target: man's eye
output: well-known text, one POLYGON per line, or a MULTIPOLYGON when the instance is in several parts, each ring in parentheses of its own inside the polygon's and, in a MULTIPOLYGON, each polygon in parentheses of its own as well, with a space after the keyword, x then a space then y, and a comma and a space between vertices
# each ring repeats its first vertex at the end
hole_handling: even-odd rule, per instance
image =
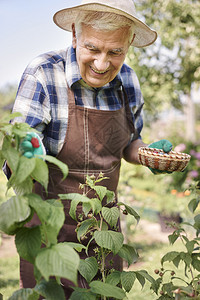
POLYGON ((97 52, 97 50, 93 48, 86 48, 90 51, 93 52, 97 52))
POLYGON ((112 51, 110 54, 114 56, 119 56, 123 53, 122 52, 118 52, 112 51))

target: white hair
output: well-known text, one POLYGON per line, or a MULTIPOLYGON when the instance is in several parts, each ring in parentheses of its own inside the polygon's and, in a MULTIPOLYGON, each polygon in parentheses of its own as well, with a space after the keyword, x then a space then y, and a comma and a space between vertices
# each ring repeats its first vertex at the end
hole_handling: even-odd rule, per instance
MULTIPOLYGON (((112 31, 116 30, 120 28, 127 27, 129 28, 129 41, 131 42, 133 37, 134 31, 134 22, 124 16, 113 13, 107 12, 96 12, 84 11, 79 13, 75 21, 75 28, 77 36, 77 37, 81 35, 82 29, 82 25, 90 26, 94 29, 98 31, 112 31)), ((120 0, 123 1, 125 0, 120 0)))

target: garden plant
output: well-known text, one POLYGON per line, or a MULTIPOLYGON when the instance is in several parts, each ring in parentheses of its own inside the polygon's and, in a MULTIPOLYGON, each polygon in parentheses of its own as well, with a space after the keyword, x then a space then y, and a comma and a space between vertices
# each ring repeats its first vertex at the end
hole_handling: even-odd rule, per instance
POLYGON ((112 269, 112 260, 108 261, 109 266, 105 265, 106 258, 109 254, 118 255, 127 261, 129 265, 136 261, 138 256, 135 248, 123 243, 124 238, 122 233, 118 231, 118 222, 121 210, 123 214, 130 214, 139 222, 139 214, 129 206, 120 202, 115 206, 109 204, 115 204, 114 193, 99 185, 104 180, 110 180, 101 174, 97 178, 88 175, 85 185, 94 191, 96 197, 91 199, 84 194, 73 194, 59 195, 60 199, 51 199, 43 201, 41 197, 33 193, 34 181, 41 183, 47 191, 48 183, 48 167, 46 162, 55 163, 63 173, 63 178, 67 177, 68 167, 54 157, 48 155, 29 158, 24 157, 20 149, 20 145, 29 132, 34 131, 26 124, 22 123, 8 124, 9 119, 15 118, 19 114, 13 114, 0 122, 1 145, 0 155, 2 167, 6 159, 12 174, 7 183, 7 189, 13 188, 16 194, 0 206, 0 230, 9 235, 14 235, 16 247, 20 256, 33 264, 36 283, 35 288, 19 289, 8 300, 22 299, 27 300, 36 300, 41 295, 46 299, 65 299, 61 284, 61 278, 68 278, 72 283, 75 289, 70 299, 108 299, 112 297, 122 300, 131 289, 136 279, 144 286, 146 280, 154 284, 155 280, 144 270, 127 272, 120 272, 112 269), (64 214, 62 202, 65 199, 71 200, 70 216, 77 221, 77 237, 81 243, 57 243, 57 236, 64 222, 64 214), (93 256, 80 260, 78 253, 83 250, 87 252, 89 244, 94 239, 97 245, 93 256), (88 289, 81 289, 77 287, 77 277, 78 271, 88 281, 88 289), (26 227, 26 223, 30 221, 35 212, 38 216, 42 224, 31 228, 26 227), (83 214, 76 217, 76 207, 81 202, 83 214), (91 235, 91 239, 86 247, 81 242, 86 235, 91 235), (99 271, 102 279, 93 280, 99 271))
MULTIPOLYGON (((172 245, 180 238, 186 247, 186 252, 173 251, 164 255, 161 261, 161 269, 155 269, 158 278, 151 277, 146 270, 128 271, 117 271, 112 266, 112 261, 116 255, 122 258, 127 262, 128 266, 137 261, 138 257, 137 251, 134 247, 124 243, 124 236, 119 230, 120 211, 123 215, 130 215, 137 225, 141 216, 130 206, 121 202, 116 203, 114 193, 101 184, 110 178, 105 178, 103 174, 87 176, 85 184, 80 185, 80 193, 65 194, 59 195, 59 199, 50 199, 45 201, 39 196, 33 193, 34 180, 40 182, 47 191, 48 183, 48 169, 47 162, 56 164, 63 173, 63 179, 68 175, 68 167, 54 157, 48 155, 29 158, 24 157, 19 146, 26 136, 28 132, 35 131, 26 124, 12 124, 8 123, 9 119, 16 117, 16 114, 6 118, 0 122, 1 145, 0 152, 1 168, 5 160, 13 173, 7 183, 7 189, 13 188, 16 194, 0 206, 0 230, 9 235, 14 235, 16 247, 20 256, 33 264, 36 283, 35 288, 19 289, 8 300, 37 300, 41 294, 44 299, 51 300, 57 299, 61 300, 65 298, 61 285, 61 277, 71 280, 74 291, 71 296, 70 300, 117 299, 125 299, 137 280, 143 288, 146 281, 150 282, 151 289, 155 294, 156 299, 165 299, 186 300, 191 298, 198 299, 200 290, 200 268, 199 251, 200 215, 196 214, 191 222, 186 222, 179 225, 173 223, 174 233, 169 236, 169 240, 172 245), (62 202, 66 200, 71 201, 70 216, 78 222, 76 230, 79 243, 57 243, 57 236, 64 222, 64 214, 62 202), (182 261, 185 265, 185 272, 182 278, 177 278, 174 270, 165 269, 165 262, 172 262, 177 269, 182 261), (38 216, 42 225, 30 228, 26 227, 26 223, 31 220, 35 212, 38 216), (85 289, 77 287, 77 279, 78 271, 86 280, 89 286, 85 289), (92 254, 83 260, 79 258, 78 252, 85 251, 88 255, 89 247, 95 241, 96 245, 92 254), (192 227, 196 234, 190 239, 184 226, 192 227), (77 208, 81 203, 82 213, 78 215, 77 208), (89 198, 91 191, 94 196, 89 198), (89 192, 84 193, 85 189, 89 192)), ((191 190, 195 195, 194 199, 189 202, 189 210, 195 213, 200 201, 200 183, 191 190)))
POLYGON ((167 253, 162 257, 161 262, 161 268, 154 271, 158 276, 156 280, 157 286, 157 294, 160 294, 159 300, 171 299, 180 300, 196 299, 200 299, 200 229, 200 214, 198 213, 199 209, 200 197, 200 181, 195 184, 191 185, 190 189, 191 193, 195 197, 188 203, 188 208, 190 212, 194 213, 194 218, 192 218, 190 222, 182 222, 181 224, 173 223, 174 222, 167 224, 174 229, 173 233, 168 236, 169 241, 171 245, 174 245, 176 241, 180 239, 184 247, 185 251, 176 251, 176 249, 167 253), (183 274, 176 276, 176 272, 181 264, 185 265, 183 274), (164 266, 169 261, 171 268, 164 266))

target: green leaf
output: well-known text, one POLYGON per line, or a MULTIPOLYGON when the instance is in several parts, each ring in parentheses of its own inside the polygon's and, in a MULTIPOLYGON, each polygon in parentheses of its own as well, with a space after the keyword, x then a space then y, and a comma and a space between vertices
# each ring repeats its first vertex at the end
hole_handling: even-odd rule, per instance
POLYGON ((121 272, 119 271, 114 271, 106 277, 106 283, 116 286, 120 283, 121 279, 121 272))
POLYGON ((163 263, 167 261, 171 262, 172 261, 178 256, 179 256, 179 252, 175 251, 170 251, 172 252, 169 252, 163 256, 161 260, 161 264, 163 265, 163 263))
POLYGON ((0 125, 1 129, 0 127, 2 133, 6 134, 5 138, 6 137, 11 138, 12 134, 12 124, 5 123, 1 123, 0 125))
POLYGON ((99 183, 104 180, 111 179, 108 177, 101 177, 95 180, 95 184, 98 183, 99 183))
POLYGON ((29 203, 31 207, 35 210, 42 224, 42 227, 45 232, 45 234, 47 237, 49 242, 53 244, 57 243, 57 236, 60 230, 64 223, 65 217, 65 216, 61 202, 59 206, 53 204, 49 204, 52 202, 44 201, 43 201, 41 197, 38 195, 34 194, 30 194, 29 197, 29 203))
POLYGON ((192 241, 188 241, 185 246, 186 246, 187 250, 191 255, 194 249, 194 245, 195 247, 196 241, 194 240, 190 240, 192 241))
POLYGON ((28 176, 32 173, 35 167, 36 163, 36 159, 34 158, 30 158, 30 159, 23 156, 21 156, 19 160, 19 161, 15 176, 16 177, 15 182, 15 184, 19 184, 25 181, 28 176))
POLYGON ((200 200, 198 198, 196 199, 197 198, 193 199, 189 202, 188 207, 191 212, 194 213, 194 212, 198 206, 198 205, 200 202, 200 200))
POLYGON ((109 249, 115 254, 117 254, 121 248, 122 247, 124 238, 122 233, 108 230, 109 231, 95 231, 94 233, 94 237, 96 242, 100 247, 104 248, 109 249))
POLYGON ((0 168, 1 170, 5 162, 5 159, 0 149, 0 168))
POLYGON ((124 244, 120 250, 119 250, 118 254, 121 258, 125 259, 128 263, 128 267, 133 263, 137 261, 138 259, 138 255, 134 247, 133 247, 129 245, 124 244))
POLYGON ((200 230, 200 214, 199 214, 195 216, 194 218, 195 224, 194 222, 194 227, 196 230, 200 230))
POLYGON ((99 295, 102 295, 106 297, 111 297, 115 299, 122 299, 126 296, 123 290, 118 287, 116 287, 112 285, 98 281, 94 281, 89 284, 90 288, 91 286, 91 290, 94 294, 95 293, 99 295))
POLYGON ((88 219, 80 223, 82 224, 77 228, 77 237, 80 242, 80 238, 87 233, 90 228, 94 226, 95 226, 96 222, 97 221, 93 218, 89 219, 88 219))
POLYGON ((91 204, 89 203, 85 203, 85 201, 82 205, 82 209, 85 216, 87 217, 89 212, 91 211, 91 204))
POLYGON ((95 198, 91 198, 93 199, 90 199, 90 205, 94 214, 98 214, 102 209, 102 205, 100 200, 99 202, 99 199, 95 198))
POLYGON ((178 268, 179 264, 181 260, 181 259, 180 255, 177 255, 172 261, 174 265, 178 268))
POLYGON ((71 295, 70 298, 70 300, 96 300, 96 294, 95 296, 92 292, 91 293, 89 289, 80 288, 76 287, 73 287, 74 291, 71 295))
POLYGON ((91 177, 92 176, 86 175, 86 185, 88 185, 92 190, 95 186, 94 178, 93 180, 91 177))
POLYGON ((14 196, 5 202, 0 206, 0 217, 1 215, 0 222, 0 230, 7 234, 11 234, 9 235, 15 234, 18 229, 23 226, 25 222, 31 214, 31 210, 28 204, 28 198, 23 196, 19 197, 18 196, 14 196))
POLYGON ((93 188, 96 192, 99 197, 100 201, 102 201, 106 195, 107 191, 107 188, 103 186, 94 186, 93 188))
POLYGON ((15 122, 17 123, 13 124, 12 131, 13 134, 18 137, 23 138, 27 135, 28 132, 33 131, 27 123, 19 123, 15 122))
POLYGON ((39 295, 35 293, 34 292, 31 288, 27 288, 25 289, 21 289, 14 292, 13 295, 7 300, 37 300, 39 299, 39 295))
POLYGON ((126 292, 130 292, 130 290, 131 290, 136 279, 136 275, 135 272, 132 271, 128 272, 124 272, 124 270, 121 274, 121 280, 122 286, 125 290, 126 292))
POLYGON ((6 123, 15 118, 23 116, 22 115, 22 114, 18 112, 14 112, 16 113, 12 113, 8 115, 3 116, 3 119, 0 121, 5 122, 6 122, 6 123))
POLYGON ((92 201, 88 197, 78 193, 70 193, 68 194, 59 194, 60 199, 62 200, 69 199, 67 200, 72 200, 69 213, 72 218, 77 221, 76 212, 77 205, 80 203, 89 203, 92 201))
POLYGON ((103 221, 102 223, 100 219, 99 221, 98 219, 97 224, 100 229, 101 226, 101 231, 107 231, 108 230, 108 226, 106 222, 103 221))
POLYGON ((87 247, 83 245, 78 243, 68 242, 67 241, 68 246, 72 247, 74 249, 79 252, 80 252, 84 249, 85 251, 87 248, 87 247))
POLYGON ((21 183, 16 182, 16 177, 14 173, 13 173, 7 184, 8 189, 12 187, 14 190, 16 194, 20 196, 20 195, 29 194, 32 192, 33 188, 33 182, 31 178, 29 177, 28 177, 21 183))
POLYGON ((141 275, 139 272, 135 272, 137 280, 138 280, 141 285, 142 289, 144 286, 145 282, 145 278, 142 273, 141 275))
POLYGON ((175 230, 173 233, 174 234, 169 235, 168 238, 171 245, 172 243, 172 246, 175 242, 179 237, 179 236, 176 232, 175 230))
POLYGON ((200 260, 199 253, 193 253, 192 256, 192 264, 193 268, 197 270, 199 273, 200 271, 200 260))
POLYGON ((20 256, 21 257, 28 261, 32 263, 34 263, 36 257, 40 249, 41 245, 41 239, 40 228, 38 225, 37 227, 29 228, 23 228, 18 231, 15 238, 15 242, 17 250, 20 256))
POLYGON ((115 227, 116 226, 120 215, 119 212, 119 208, 115 207, 110 208, 104 207, 102 209, 102 215, 105 220, 111 227, 115 227))
POLYGON ((85 278, 88 283, 91 282, 91 281, 97 273, 98 271, 98 265, 97 261, 95 257, 89 257, 84 260, 80 260, 80 262, 78 270, 83 277, 85 278))
POLYGON ((115 201, 115 193, 113 191, 107 190, 106 196, 107 198, 107 204, 108 204, 115 201))
POLYGON ((140 217, 136 211, 131 207, 121 202, 118 202, 117 205, 120 206, 122 205, 125 206, 126 210, 128 213, 128 214, 132 215, 136 220, 138 224, 138 221, 139 223, 140 217))
POLYGON ((192 262, 192 259, 190 254, 189 253, 181 252, 180 255, 181 259, 184 261, 187 266, 188 268, 192 262))
POLYGON ((35 264, 38 269, 47 282, 50 276, 55 276, 62 277, 68 279, 74 283, 75 284, 77 284, 77 274, 79 263, 80 260, 78 255, 75 250, 66 243, 61 243, 54 245, 50 248, 42 249, 40 253, 36 256, 35 264))
POLYGON ((6 150, 2 151, 2 153, 5 159, 6 159, 9 166, 12 171, 13 172, 14 172, 18 169, 17 168, 19 161, 19 157, 20 159, 19 153, 15 148, 11 147, 7 148, 6 150))
POLYGON ((57 299, 61 300, 65 300, 65 296, 63 288, 54 280, 49 280, 51 281, 47 282, 44 280, 42 281, 34 287, 34 289, 36 292, 44 297, 46 298, 44 299, 53 300, 57 299))
POLYGON ((39 157, 43 158, 45 158, 43 159, 57 166, 58 167, 59 167, 63 174, 63 180, 67 177, 68 173, 68 167, 67 165, 56 158, 52 156, 47 155, 41 156, 39 157))
POLYGON ((47 165, 42 159, 36 158, 35 159, 35 167, 31 174, 31 177, 44 186, 45 190, 47 191, 48 182, 49 178, 48 179, 49 171, 47 165))
POLYGON ((136 272, 138 273, 136 274, 139 274, 149 281, 150 283, 155 284, 155 279, 151 276, 150 276, 146 270, 141 270, 136 272))

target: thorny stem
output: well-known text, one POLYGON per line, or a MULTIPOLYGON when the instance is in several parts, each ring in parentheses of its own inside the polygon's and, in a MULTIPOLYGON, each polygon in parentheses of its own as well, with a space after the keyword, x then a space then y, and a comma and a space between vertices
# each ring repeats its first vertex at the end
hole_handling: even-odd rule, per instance
POLYGON ((181 299, 180 296, 181 298, 180 294, 175 294, 175 300, 180 300, 181 299))
MULTIPOLYGON (((102 275, 102 279, 105 284, 105 271, 104 273, 105 269, 105 255, 103 249, 104 248, 101 248, 102 262, 101 266, 101 270, 100 270, 102 275)), ((101 214, 100 215, 100 226, 99 231, 103 230, 102 229, 103 218, 101 214)), ((106 296, 103 296, 103 299, 106 300, 106 296)))
MULTIPOLYGON (((193 272, 191 266, 189 268, 189 272, 190 272, 192 279, 192 283, 194 281, 194 277, 193 272)), ((185 243, 183 238, 181 234, 180 237, 181 240, 185 247, 185 243)))
MULTIPOLYGON (((104 270, 105 272, 104 268, 105 270, 105 257, 104 252, 102 247, 101 249, 102 259, 101 272, 103 281, 105 284, 105 275, 104 270)), ((104 296, 103 299, 106 300, 106 296, 104 296)))
POLYGON ((99 230, 101 231, 102 230, 103 218, 101 214, 100 215, 100 226, 99 230))

